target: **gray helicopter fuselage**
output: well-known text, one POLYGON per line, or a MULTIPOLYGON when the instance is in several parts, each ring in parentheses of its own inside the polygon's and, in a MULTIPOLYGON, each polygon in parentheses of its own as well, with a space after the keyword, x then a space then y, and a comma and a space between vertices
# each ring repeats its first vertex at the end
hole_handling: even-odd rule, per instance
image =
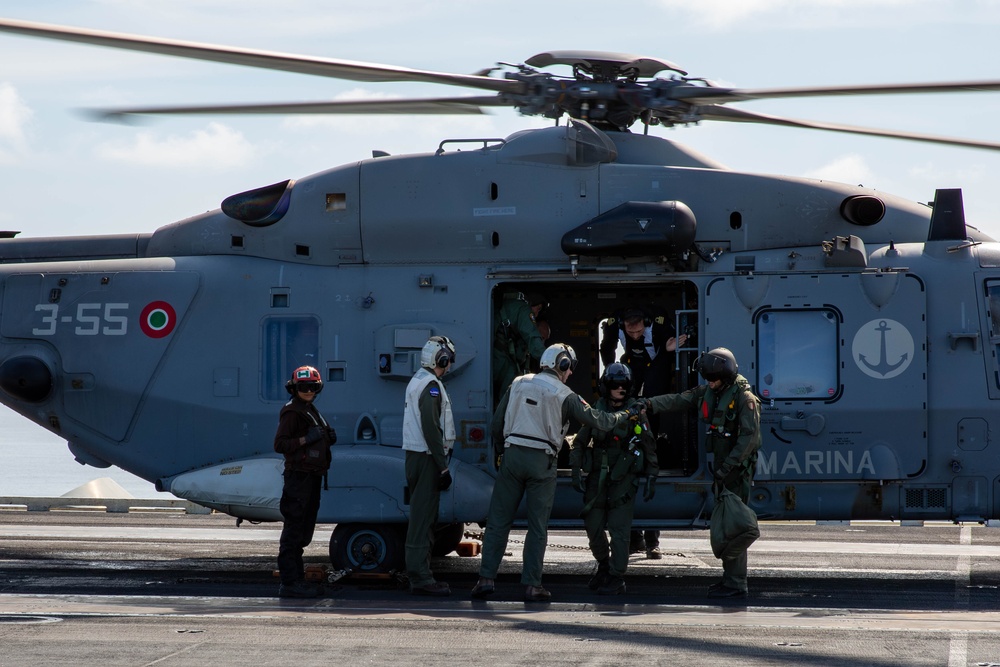
MULTIPOLYGON (((403 391, 428 336, 442 333, 457 342, 457 361, 445 381, 454 406, 458 437, 452 462, 455 484, 442 498, 441 521, 482 522, 495 473, 489 437, 494 310, 506 293, 545 293, 554 341, 571 343, 582 361, 570 385, 587 400, 595 399, 600 323, 627 302, 659 303, 697 337, 674 355, 675 390, 698 384, 687 368, 700 349, 728 346, 761 400, 763 441, 750 505, 763 517, 782 519, 991 519, 1000 516, 998 455, 989 435, 1000 427, 999 315, 1000 245, 972 230, 973 240, 931 238, 932 208, 871 189, 818 180, 733 172, 670 141, 638 135, 604 135, 568 126, 520 132, 505 140, 444 143, 436 153, 363 160, 291 182, 273 198, 278 214, 242 220, 217 210, 137 236, 0 240, 0 401, 64 439, 81 462, 122 467, 178 495, 247 519, 278 519, 281 461, 271 446, 289 372, 305 362, 320 369, 326 384, 316 403, 339 435, 320 522, 403 523, 408 515, 401 452, 403 391), (630 202, 678 202, 691 212, 695 245, 652 254, 596 250, 569 254, 561 247, 567 232, 630 202), (881 201, 884 216, 851 221, 844 216, 845 200, 881 201)), ((702 430, 692 415, 666 415, 659 489, 654 502, 637 504, 637 525, 666 527, 703 526, 713 499, 702 430)), ((570 489, 567 470, 561 476, 552 525, 579 526, 580 497, 570 489)), ((627 210, 609 229, 632 226, 627 210)))

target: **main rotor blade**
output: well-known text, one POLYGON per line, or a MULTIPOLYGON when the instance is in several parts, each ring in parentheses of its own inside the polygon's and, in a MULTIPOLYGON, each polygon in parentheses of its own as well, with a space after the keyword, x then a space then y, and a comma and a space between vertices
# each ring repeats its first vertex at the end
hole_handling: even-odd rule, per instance
POLYGON ((509 106, 497 97, 459 97, 453 98, 401 99, 283 103, 244 104, 166 107, 139 107, 135 108, 86 110, 87 115, 99 120, 123 120, 126 116, 139 115, 229 114, 437 114, 441 115, 484 114, 482 107, 509 106))
POLYGON ((719 106, 698 107, 701 117, 706 120, 756 123, 810 129, 901 139, 931 143, 1000 151, 1000 143, 988 142, 966 139, 869 128, 821 122, 778 117, 750 112, 735 108, 719 106))
POLYGON ((354 61, 315 57, 143 36, 7 19, 0 19, 0 31, 23 35, 202 60, 366 82, 388 82, 415 81, 469 87, 500 92, 519 92, 523 86, 518 82, 482 76, 445 73, 354 61))
POLYGON ((694 86, 688 87, 677 87, 671 91, 671 97, 676 99, 695 100, 702 102, 716 104, 729 102, 804 97, 937 93, 977 92, 1000 91, 1000 81, 988 80, 984 81, 921 83, 905 84, 882 84, 851 86, 807 87, 760 89, 742 89, 694 86))

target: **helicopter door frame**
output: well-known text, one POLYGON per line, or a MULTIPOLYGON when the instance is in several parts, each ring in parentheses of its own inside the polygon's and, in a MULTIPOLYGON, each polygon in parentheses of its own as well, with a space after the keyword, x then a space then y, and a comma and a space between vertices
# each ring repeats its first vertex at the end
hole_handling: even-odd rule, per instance
MULTIPOLYGON (((987 333, 988 337, 985 343, 984 358, 988 357, 991 361, 984 364, 984 370, 987 376, 986 381, 987 392, 990 399, 996 400, 1000 399, 1000 276, 996 273, 976 272, 976 284, 982 286, 981 299, 981 330, 987 333)), ((953 351, 966 350, 978 353, 980 344, 978 332, 949 332, 949 345, 953 351)))
POLYGON ((762 443, 756 476, 759 481, 888 480, 915 478, 926 469, 928 459, 926 290, 922 281, 912 273, 889 271, 799 275, 748 275, 717 277, 706 289, 705 308, 708 347, 725 346, 733 351, 744 374, 762 401, 762 443), (879 413, 895 415, 892 419, 878 419, 879 413))
MULTIPOLYGON (((579 277, 572 280, 548 276, 531 280, 520 275, 514 280, 498 280, 490 284, 492 314, 490 348, 492 352, 497 325, 495 320, 502 295, 512 292, 541 293, 548 304, 541 312, 551 329, 550 337, 544 341, 546 346, 556 343, 565 343, 572 346, 578 357, 578 366, 568 383, 571 389, 592 404, 599 399, 598 383, 603 366, 600 354, 602 335, 601 323, 626 306, 640 304, 661 306, 667 313, 666 321, 672 326, 676 320, 674 312, 683 313, 688 326, 697 327, 701 289, 705 283, 701 276, 687 276, 666 281, 660 276, 645 275, 633 280, 623 280, 617 275, 613 281, 607 276, 579 277)), ((657 446, 661 461, 661 476, 688 477, 696 473, 700 465, 698 429, 691 418, 678 416, 663 421, 670 432, 657 446), (678 440, 687 443, 680 447, 678 440)), ((688 373, 690 362, 696 355, 695 348, 687 347, 678 356, 670 352, 671 361, 680 360, 667 383, 667 391, 682 391, 697 383, 696 377, 688 373)), ((558 466, 568 474, 568 452, 565 447, 559 457, 558 466)), ((579 424, 572 424, 570 430, 571 435, 579 430, 579 424)), ((493 397, 494 406, 501 400, 501 394, 493 397)), ((491 379, 493 374, 491 355, 491 379)))

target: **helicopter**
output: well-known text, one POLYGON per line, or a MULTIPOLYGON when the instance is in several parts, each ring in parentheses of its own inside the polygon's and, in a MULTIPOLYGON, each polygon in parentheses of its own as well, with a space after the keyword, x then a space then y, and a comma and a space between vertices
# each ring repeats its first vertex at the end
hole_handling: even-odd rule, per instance
MULTIPOLYGON (((752 123, 876 136, 996 151, 998 143, 784 118, 742 110, 729 104, 803 97, 997 91, 1000 81, 739 90, 717 85, 663 59, 602 51, 552 51, 471 74, 456 74, 0 19, 0 32, 209 61, 376 83, 419 82, 470 88, 487 94, 419 99, 114 108, 96 112, 104 118, 184 114, 477 114, 492 107, 548 118, 553 125, 497 137, 445 138, 432 152, 404 155, 386 154, 225 196, 219 208, 142 234, 0 239, 0 402, 64 439, 76 460, 97 467, 118 466, 170 493, 243 520, 279 521, 282 460, 271 448, 285 381, 297 365, 317 366, 334 400, 321 407, 339 435, 318 521, 335 525, 328 549, 334 566, 386 572, 401 567, 408 508, 401 446, 403 393, 430 335, 446 335, 458 352, 446 381, 459 433, 450 465, 454 483, 441 499, 438 553, 454 550, 467 524, 484 522, 496 473, 489 427, 497 397, 491 386, 498 305, 528 292, 544 293, 553 340, 571 345, 581 361, 569 384, 582 397, 594 396, 600 373, 601 324, 626 303, 654 303, 671 313, 675 331, 690 332, 689 342, 674 351, 674 391, 698 384, 690 363, 704 350, 722 346, 732 350, 760 400, 763 441, 749 504, 762 519, 778 520, 988 521, 1000 517, 1000 472, 990 434, 1000 428, 1000 243, 966 223, 961 190, 939 189, 930 206, 865 187, 822 180, 734 171, 649 129, 711 121, 752 123)), ((636 528, 705 528, 713 503, 711 465, 695 416, 683 414, 666 425, 656 498, 636 506, 636 528)), ((563 453, 551 527, 580 528, 580 506, 563 453)))

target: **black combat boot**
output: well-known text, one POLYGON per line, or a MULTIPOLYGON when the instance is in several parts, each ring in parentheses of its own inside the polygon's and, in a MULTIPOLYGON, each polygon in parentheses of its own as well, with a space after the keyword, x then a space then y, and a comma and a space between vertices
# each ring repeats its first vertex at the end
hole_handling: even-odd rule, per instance
POLYGON ((597 589, 597 593, 600 595, 623 595, 626 591, 626 585, 622 577, 619 576, 609 575, 604 584, 597 589))
POLYGON ((606 559, 597 562, 599 563, 596 572, 591 578, 588 583, 588 588, 591 590, 598 590, 606 581, 609 576, 610 569, 608 560, 606 559))

